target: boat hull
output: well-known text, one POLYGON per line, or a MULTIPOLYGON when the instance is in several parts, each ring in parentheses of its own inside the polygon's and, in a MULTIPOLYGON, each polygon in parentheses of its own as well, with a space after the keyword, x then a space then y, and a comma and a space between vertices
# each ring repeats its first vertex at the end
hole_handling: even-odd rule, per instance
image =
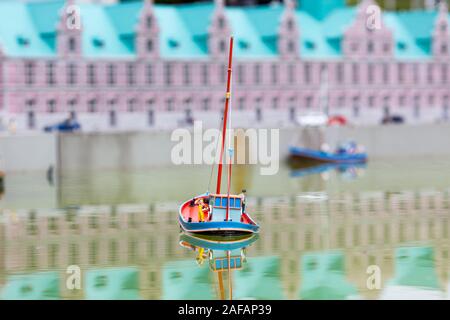
MULTIPOLYGON (((187 221, 186 216, 189 215, 189 210, 196 210, 196 207, 192 208, 190 204, 192 200, 188 200, 180 206, 179 215, 179 222, 180 226, 184 232, 192 234, 226 236, 233 236, 257 233, 259 232, 259 227, 246 213, 245 215, 249 223, 234 221, 207 221, 203 222, 193 221, 187 221)), ((201 195, 193 199, 206 198, 206 195, 201 195)))
POLYGON ((290 160, 294 162, 301 162, 309 164, 320 163, 333 163, 348 164, 367 163, 367 153, 343 154, 330 153, 311 149, 297 147, 290 147, 289 152, 290 160))

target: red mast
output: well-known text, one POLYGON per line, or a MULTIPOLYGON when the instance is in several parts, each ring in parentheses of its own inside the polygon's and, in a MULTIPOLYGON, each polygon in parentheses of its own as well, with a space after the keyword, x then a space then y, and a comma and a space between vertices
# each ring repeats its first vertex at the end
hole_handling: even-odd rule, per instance
POLYGON ((233 42, 233 37, 231 37, 229 44, 229 59, 228 63, 227 82, 227 87, 225 99, 225 105, 223 121, 222 140, 221 148, 220 153, 220 158, 218 168, 217 185, 216 190, 216 194, 220 194, 221 185, 222 171, 223 161, 223 157, 225 142, 227 125, 229 104, 231 96, 231 82, 232 64, 233 42))

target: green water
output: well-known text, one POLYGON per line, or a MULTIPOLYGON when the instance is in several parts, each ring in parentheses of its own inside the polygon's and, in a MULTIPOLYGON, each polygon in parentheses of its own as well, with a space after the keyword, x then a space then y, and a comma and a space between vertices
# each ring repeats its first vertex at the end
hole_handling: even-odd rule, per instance
POLYGON ((233 299, 372 299, 399 298, 444 298, 448 297, 450 192, 450 159, 399 159, 370 162, 366 168, 332 169, 317 173, 293 170, 283 165, 276 176, 260 176, 257 167, 236 167, 233 182, 234 191, 248 190, 248 212, 262 226, 258 239, 242 239, 231 248, 222 243, 207 243, 181 236, 177 222, 177 210, 181 201, 207 190, 210 171, 207 167, 176 167, 126 172, 69 172, 49 180, 45 173, 11 174, 6 177, 0 217, 0 298, 119 299, 210 299, 229 298, 229 285, 232 289, 233 299), (79 266, 81 289, 67 285, 68 266, 79 266), (220 275, 214 269, 229 260, 238 268, 221 272, 224 290, 220 290, 220 275), (379 282, 370 277, 375 269, 379 272, 379 282))

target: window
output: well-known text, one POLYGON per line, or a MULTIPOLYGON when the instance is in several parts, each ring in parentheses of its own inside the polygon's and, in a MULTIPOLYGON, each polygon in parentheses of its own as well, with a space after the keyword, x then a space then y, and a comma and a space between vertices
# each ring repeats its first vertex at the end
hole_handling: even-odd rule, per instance
POLYGON ((295 77, 296 69, 295 64, 291 64, 289 65, 288 66, 288 80, 289 84, 294 84, 295 82, 295 77))
POLYGON ((294 23, 292 19, 289 19, 287 22, 287 27, 288 31, 292 31, 294 28, 294 23))
POLYGON ((404 107, 406 104, 406 97, 403 95, 402 94, 399 98, 399 105, 400 107, 404 107))
POLYGON ((154 82, 154 74, 153 65, 151 64, 147 64, 146 67, 146 83, 149 84, 153 84, 154 82))
POLYGON ((372 108, 375 107, 375 97, 373 96, 369 96, 368 101, 369 108, 370 107, 372 108))
POLYGON ((31 99, 30 100, 26 100, 25 104, 27 115, 27 127, 30 129, 34 129, 36 124, 35 121, 35 109, 34 111, 35 104, 35 100, 31 99))
POLYGON ((164 67, 164 74, 165 84, 167 85, 171 85, 172 83, 172 65, 170 63, 166 63, 164 67))
POLYGON ((76 51, 76 42, 75 38, 71 37, 68 40, 68 44, 69 52, 73 53, 74 52, 76 51))
POLYGON ((97 103, 96 99, 92 99, 88 101, 88 112, 93 113, 97 112, 97 103))
POLYGON ((371 84, 374 82, 375 74, 375 70, 373 69, 375 69, 374 65, 370 63, 369 65, 368 63, 368 83, 371 84))
POLYGON ((147 122, 149 126, 153 126, 154 124, 154 107, 155 101, 154 99, 150 99, 146 101, 147 109, 147 122))
POLYGON ((238 65, 237 70, 237 80, 239 84, 244 84, 245 82, 245 72, 244 65, 238 65))
POLYGON ((187 64, 186 63, 183 67, 183 82, 185 85, 189 85, 191 84, 190 71, 190 66, 187 64))
POLYGON ((307 62, 304 66, 304 77, 305 83, 309 84, 311 81, 311 65, 308 63, 307 62))
POLYGON ((434 78, 433 75, 433 66, 432 64, 428 64, 427 67, 427 79, 428 83, 433 83, 434 78))
POLYGON ((295 50, 295 45, 294 41, 290 40, 290 42, 289 40, 287 46, 287 50, 289 53, 293 53, 295 50))
POLYGON ((127 81, 128 85, 134 85, 136 81, 135 80, 135 65, 131 63, 127 65, 127 81))
POLYGON ((48 62, 47 65, 47 84, 51 86, 52 86, 56 83, 55 76, 55 66, 54 62, 48 62))
POLYGON ((275 64, 274 63, 271 67, 271 76, 272 84, 276 84, 278 80, 278 66, 275 64))
POLYGON ((95 65, 91 64, 89 64, 88 67, 88 84, 93 85, 97 84, 96 83, 96 69, 95 65))
POLYGON ((147 52, 152 52, 153 50, 153 40, 151 39, 147 39, 146 44, 146 48, 147 52))
POLYGON ((442 64, 441 69, 441 81, 444 85, 445 84, 448 82, 448 65, 446 64, 442 64))
POLYGON ((153 21, 152 16, 147 16, 146 19, 146 27, 149 29, 151 29, 153 25, 153 21))
POLYGON ((26 62, 25 65, 25 84, 28 85, 33 85, 35 81, 35 66, 34 62, 26 62))
POLYGON ((174 100, 171 98, 170 98, 166 100, 166 110, 169 111, 173 111, 174 109, 174 100))
POLYGON ((310 96, 308 95, 305 100, 306 109, 307 108, 311 108, 312 106, 312 100, 313 102, 312 96, 310 96))
POLYGON ((69 63, 67 66, 67 84, 72 85, 76 84, 77 80, 77 68, 76 64, 72 63, 69 63))
POLYGON ((415 95, 414 98, 414 116, 415 118, 419 118, 420 116, 420 97, 419 95, 415 95))
POLYGON ((398 66, 398 82, 403 83, 404 81, 405 65, 406 64, 400 63, 398 66))
POLYGON ((116 81, 116 66, 112 64, 109 64, 107 68, 107 81, 108 85, 115 85, 116 81))
POLYGON ((225 52, 226 47, 225 42, 224 40, 220 40, 219 43, 219 52, 223 53, 224 52, 225 52))
POLYGON ((433 94, 430 94, 428 97, 428 105, 431 107, 433 107, 435 103, 435 99, 433 94))
POLYGON ((219 17, 218 20, 218 27, 219 29, 223 29, 225 26, 225 19, 223 17, 219 17))
POLYGON ((202 64, 204 65, 201 65, 201 80, 203 85, 208 85, 209 81, 209 72, 208 65, 206 64, 202 64))
POLYGON ((449 118, 449 111, 450 105, 449 100, 449 96, 445 95, 443 98, 443 118, 446 120, 450 119, 449 118))
POLYGON ((137 103, 136 99, 133 98, 133 99, 128 100, 127 107, 128 112, 130 112, 131 113, 136 111, 137 103))
POLYGON ((374 45, 372 41, 369 41, 367 45, 367 49, 368 53, 373 53, 374 51, 374 45))
POLYGON ((387 64, 383 64, 382 69, 382 73, 383 81, 384 83, 388 83, 389 81, 389 65, 387 64))
POLYGON ((384 43, 383 47, 383 51, 386 53, 389 53, 391 49, 390 43, 384 43))
POLYGON ((416 62, 414 65, 413 63, 413 70, 414 84, 418 84, 419 82, 419 66, 416 62))
POLYGON ((52 113, 56 112, 56 101, 54 99, 50 99, 52 100, 47 101, 47 112, 52 113))
POLYGON ((117 117, 116 104, 116 100, 112 99, 113 100, 109 100, 108 103, 109 123, 110 127, 116 127, 117 123, 117 117))
POLYGON ((345 103, 345 97, 341 95, 341 96, 338 97, 337 107, 338 106, 340 108, 344 107, 345 103))
POLYGON ((440 50, 443 55, 447 54, 448 50, 448 48, 447 44, 442 44, 441 46, 441 50, 440 50))
POLYGON ((353 116, 355 117, 359 117, 360 103, 360 97, 358 96, 354 96, 352 100, 353 116))
POLYGON ((277 97, 273 97, 272 100, 272 109, 278 109, 279 105, 279 98, 277 97))
POLYGON ((224 64, 223 63, 220 67, 220 80, 223 84, 224 83, 227 81, 227 66, 224 64))
POLYGON ((336 67, 337 70, 336 71, 337 82, 340 83, 342 83, 344 80, 344 65, 342 63, 338 63, 336 67))
POLYGON ((240 110, 244 110, 245 108, 245 99, 244 97, 240 97, 238 100, 238 109, 240 110))
POLYGON ((357 63, 353 63, 352 66, 352 80, 354 84, 360 83, 359 82, 359 65, 357 63))
POLYGON ((260 84, 261 82, 261 66, 259 64, 255 64, 254 67, 254 83, 256 84, 260 84))
POLYGON ((204 98, 202 101, 202 108, 204 111, 208 111, 210 108, 210 99, 208 98, 204 98))

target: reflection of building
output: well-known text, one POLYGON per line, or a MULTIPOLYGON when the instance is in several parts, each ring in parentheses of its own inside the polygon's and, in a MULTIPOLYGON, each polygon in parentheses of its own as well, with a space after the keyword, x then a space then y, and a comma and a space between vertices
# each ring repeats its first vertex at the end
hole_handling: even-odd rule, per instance
MULTIPOLYGON (((345 281, 357 288, 359 295, 365 298, 379 298, 381 290, 368 290, 366 286, 367 275, 366 270, 369 265, 377 264, 382 270, 382 289, 394 276, 396 250, 400 247, 427 245, 433 247, 434 272, 441 287, 448 282, 449 257, 448 248, 450 219, 447 214, 450 203, 449 192, 402 193, 386 195, 381 193, 345 194, 327 201, 306 201, 296 197, 286 198, 250 199, 248 205, 262 228, 260 237, 247 251, 249 266, 255 257, 266 258, 276 256, 277 264, 274 273, 279 275, 270 281, 279 281, 279 291, 270 293, 288 299, 297 299, 304 280, 301 275, 304 258, 326 251, 340 252, 344 255, 337 261, 343 264, 337 271, 345 273, 345 281)), ((19 273, 34 273, 46 270, 59 271, 61 282, 66 278, 65 267, 74 264, 79 265, 83 271, 107 268, 132 267, 139 269, 139 296, 145 299, 157 299, 162 297, 163 268, 179 260, 188 260, 195 265, 191 252, 179 246, 176 206, 171 204, 154 205, 133 205, 84 207, 53 212, 47 211, 19 211, 15 214, 3 209, 3 222, 0 226, 0 231, 4 228, 5 249, 2 255, 7 276, 19 273)), ((61 294, 66 298, 86 296, 85 286, 81 292, 72 293, 62 287, 61 294)), ((242 293, 250 294, 243 288, 242 293)))
POLYGON ((344 0, 302 0, 298 9, 294 0, 286 0, 286 5, 266 5, 258 7, 226 7, 223 0, 174 6, 168 5, 153 5, 151 1, 107 5, 79 3, 81 21, 72 7, 74 0, 28 3, 7 1, 0 4, 0 29, 5 30, 0 38, 0 68, 4 71, 0 87, 1 104, 8 115, 16 118, 18 127, 24 129, 36 129, 66 117, 68 112, 76 113, 85 129, 130 129, 167 126, 172 127, 179 121, 192 117, 203 120, 217 119, 217 112, 222 108, 228 36, 233 33, 236 39, 235 58, 235 106, 246 126, 261 121, 274 124, 290 123, 298 112, 318 108, 321 74, 328 73, 330 112, 343 114, 360 123, 379 122, 382 116, 393 112, 405 115, 410 122, 431 121, 449 118, 450 86, 448 12, 444 4, 438 11, 386 12, 379 18, 375 13, 373 26, 367 26, 367 9, 374 1, 364 0, 359 7, 347 7, 344 0))

